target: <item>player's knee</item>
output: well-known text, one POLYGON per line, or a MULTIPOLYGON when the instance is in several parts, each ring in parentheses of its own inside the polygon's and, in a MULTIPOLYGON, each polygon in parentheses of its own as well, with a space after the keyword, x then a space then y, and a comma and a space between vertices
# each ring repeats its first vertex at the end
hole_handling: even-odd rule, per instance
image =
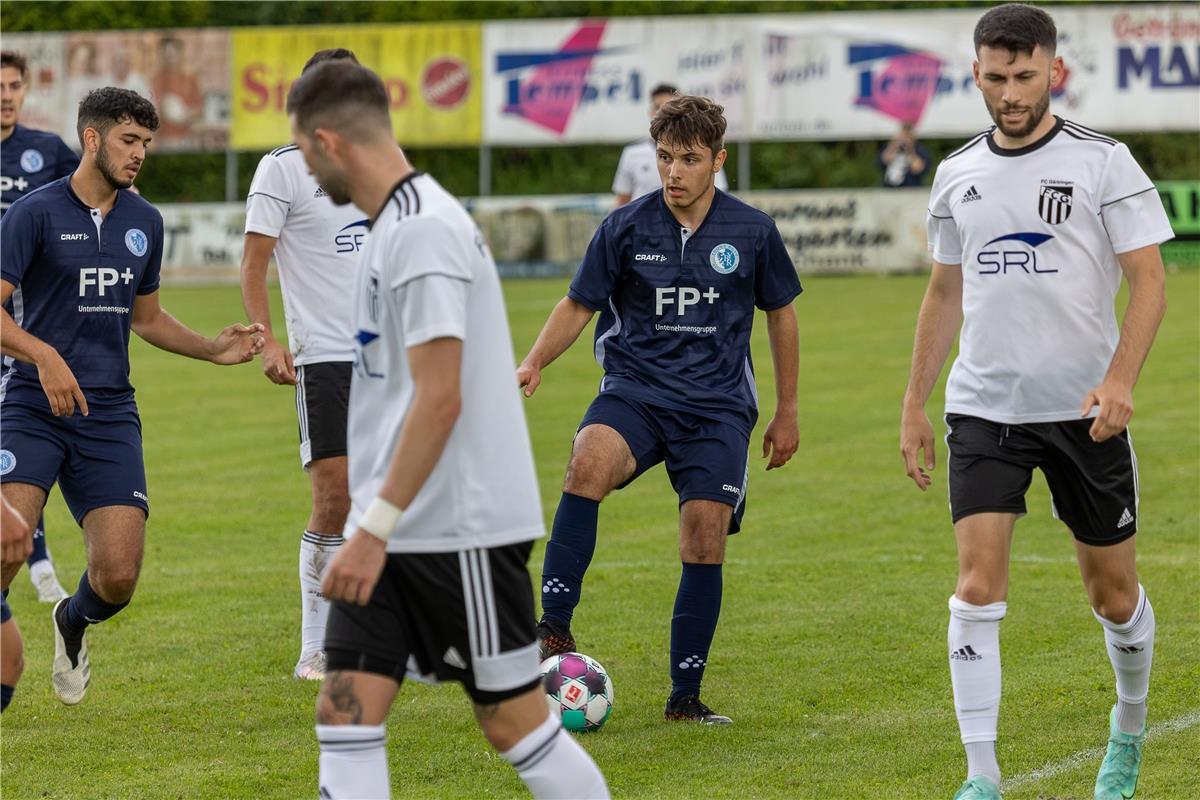
POLYGON ((960 577, 955 593, 958 599, 966 603, 976 606, 983 606, 1004 600, 1006 595, 1006 588, 1003 583, 992 579, 985 575, 974 573, 960 577))
POLYGON ((608 485, 607 477, 596 461, 585 455, 573 454, 568 464, 563 488, 564 492, 593 500, 600 501, 605 497, 612 487, 608 485))
POLYGON ((340 711, 328 693, 323 689, 318 695, 316 703, 315 715, 317 724, 324 725, 339 725, 352 724, 352 721, 344 711, 340 711))
POLYGON ((1131 620, 1137 609, 1139 597, 1136 587, 1132 596, 1126 593, 1114 592, 1108 593, 1093 602, 1093 607, 1096 613, 1102 618, 1118 625, 1123 624, 1131 620))
POLYGON ((324 533, 340 533, 350 510, 351 501, 345 485, 338 487, 329 487, 313 493, 313 507, 314 529, 324 533))
POLYGON ((138 581, 139 573, 138 565, 120 565, 97 571, 89 569, 89 578, 96 592, 106 602, 116 604, 127 602, 133 595, 138 581))

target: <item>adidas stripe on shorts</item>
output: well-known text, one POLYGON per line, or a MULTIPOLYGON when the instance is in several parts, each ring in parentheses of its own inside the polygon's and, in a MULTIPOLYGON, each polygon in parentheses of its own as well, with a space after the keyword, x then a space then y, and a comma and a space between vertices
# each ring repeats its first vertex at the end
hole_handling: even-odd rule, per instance
POLYGON ((370 672, 393 678, 400 683, 406 675, 428 682, 459 681, 477 704, 494 704, 525 693, 539 685, 541 680, 536 641, 532 586, 526 565, 533 544, 527 541, 498 547, 439 553, 389 553, 379 582, 367 606, 335 601, 331 606, 325 642, 329 671, 345 670, 370 672))
POLYGON ((948 431, 950 505, 953 521, 984 512, 1026 513, 1025 495, 1031 483, 1033 468, 1040 468, 1051 491, 1054 516, 1064 522, 1077 540, 1090 545, 1111 545, 1123 541, 1136 533, 1138 506, 1137 462, 1128 429, 1102 443, 1093 442, 1088 435, 1092 419, 1010 425, 959 414, 946 415, 948 431))

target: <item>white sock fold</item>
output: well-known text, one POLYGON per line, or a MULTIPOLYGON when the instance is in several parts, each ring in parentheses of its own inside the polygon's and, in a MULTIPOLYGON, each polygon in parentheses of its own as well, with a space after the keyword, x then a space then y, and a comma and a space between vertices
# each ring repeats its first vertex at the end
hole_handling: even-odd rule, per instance
POLYGON ((371 726, 361 725, 316 725, 315 729, 320 748, 319 767, 319 795, 322 800, 388 800, 390 793, 386 751, 386 731, 384 725, 371 726))
POLYGON ((1093 614, 1103 627, 1107 653, 1115 673, 1117 701, 1117 724, 1121 731, 1132 734, 1141 734, 1146 722, 1148 689, 1156 625, 1154 612, 1143 587, 1139 584, 1139 598, 1134 614, 1126 623, 1115 623, 1106 619, 1093 610, 1093 614))
POLYGON ((301 540, 299 554, 299 575, 302 603, 302 636, 301 657, 323 650, 325 628, 330 604, 321 593, 321 583, 326 568, 340 547, 343 540, 340 534, 322 534, 305 530, 301 540))
POLYGON ((1006 614, 1007 605, 1004 601, 977 607, 952 595, 949 600, 950 616, 947 638, 950 670, 956 711, 962 741, 968 756, 968 778, 981 774, 1000 784, 1000 770, 995 754, 995 745, 1002 683, 999 636, 1000 622, 1006 614))
POLYGON ((606 800, 610 796, 603 776, 592 759, 574 739, 562 728, 560 720, 551 715, 539 726, 509 750, 501 753, 502 757, 513 766, 536 800, 606 800))

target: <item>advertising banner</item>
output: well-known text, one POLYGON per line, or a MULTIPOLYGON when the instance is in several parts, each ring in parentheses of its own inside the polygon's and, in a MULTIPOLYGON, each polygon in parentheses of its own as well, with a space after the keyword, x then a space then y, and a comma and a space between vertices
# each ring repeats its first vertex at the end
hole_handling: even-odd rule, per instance
POLYGON ((480 84, 481 27, 474 23, 359 26, 317 26, 237 29, 233 33, 232 143, 235 149, 267 149, 292 140, 285 109, 288 90, 311 55, 321 49, 344 48, 354 51, 359 61, 380 74, 388 90, 394 131, 398 141, 406 145, 474 145, 480 142, 482 110, 480 84))
POLYGON ((725 106, 729 140, 741 137, 746 123, 745 104, 747 75, 746 17, 688 17, 555 20, 487 23, 484 28, 485 109, 483 134, 490 144, 538 144, 596 142, 628 142, 648 134, 650 91, 659 83, 675 84, 684 93, 708 96, 725 106))
POLYGON ((163 273, 176 279, 236 279, 242 253, 245 224, 245 208, 243 204, 207 203, 164 204, 157 207, 163 216, 164 226, 163 273))
POLYGON ((220 29, 194 30, 5 35, 4 46, 28 55, 30 70, 30 86, 20 120, 22 124, 58 133, 72 147, 79 149, 76 127, 78 104, 90 90, 107 86, 130 89, 154 102, 161 122, 152 146, 161 151, 224 150, 228 142, 229 62, 228 31, 220 29))
MULTIPOLYGON (((755 17, 761 67, 753 70, 752 103, 754 139, 821 138, 887 138, 904 122, 914 122, 923 136, 968 136, 992 124, 973 78, 973 30, 982 9, 932 10, 755 17)), ((1059 33, 1057 52, 1064 60, 1065 72, 1052 90, 1052 112, 1104 132, 1200 130, 1200 4, 1149 5, 1059 6, 1051 8, 1059 33)))

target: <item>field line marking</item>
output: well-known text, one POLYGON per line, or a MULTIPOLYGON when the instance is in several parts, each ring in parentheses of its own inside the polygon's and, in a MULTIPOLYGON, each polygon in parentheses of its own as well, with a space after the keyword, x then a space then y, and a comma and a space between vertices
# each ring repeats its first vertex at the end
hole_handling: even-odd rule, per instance
MULTIPOLYGON (((1059 761, 1052 763, 1030 772, 1002 781, 1001 791, 1012 791, 1077 768, 1089 763, 1099 763, 1106 751, 1106 747, 1094 747, 1073 754, 1059 761)), ((1151 725, 1147 733, 1147 741, 1161 735, 1187 730, 1200 724, 1200 711, 1193 711, 1178 717, 1155 725, 1151 725)))

